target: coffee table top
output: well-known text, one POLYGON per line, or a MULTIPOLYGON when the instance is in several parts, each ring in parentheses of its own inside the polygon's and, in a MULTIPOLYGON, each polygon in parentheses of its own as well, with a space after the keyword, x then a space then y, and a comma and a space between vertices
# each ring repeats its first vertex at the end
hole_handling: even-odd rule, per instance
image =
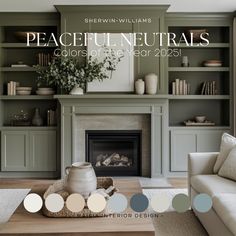
MULTIPOLYGON (((128 208, 127 213, 133 213, 133 217, 108 217, 86 218, 50 218, 43 216, 40 212, 35 214, 29 213, 24 209, 22 204, 21 204, 8 222, 0 228, 0 235, 16 235, 20 233, 24 235, 37 235, 41 234, 50 235, 54 234, 66 236, 76 235, 83 236, 94 235, 98 236, 107 235, 116 236, 120 235, 125 236, 155 236, 155 231, 151 218, 139 217, 135 217, 133 212, 128 208)), ((128 197, 130 197, 135 193, 141 192, 141 187, 137 179, 114 179, 114 183, 120 192, 124 194, 128 197)), ((31 187, 33 192, 42 195, 52 181, 43 181, 43 180, 36 184, 34 182, 31 187)))

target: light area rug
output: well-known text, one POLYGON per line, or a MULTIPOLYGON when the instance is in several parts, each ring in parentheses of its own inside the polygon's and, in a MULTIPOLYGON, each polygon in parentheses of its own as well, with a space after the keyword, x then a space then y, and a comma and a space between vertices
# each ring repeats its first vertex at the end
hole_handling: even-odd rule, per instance
MULTIPOLYGON (((192 211, 190 210, 184 213, 178 213, 174 210, 171 204, 167 211, 163 213, 158 214, 158 218, 153 218, 153 222, 155 229, 155 235, 158 236, 206 236, 208 235, 204 228, 199 221, 192 211)), ((169 198, 171 203, 175 195, 182 193, 188 194, 187 189, 176 189, 172 188, 170 189, 143 189, 143 193, 147 196, 150 201, 153 196, 159 193, 166 193, 169 198)), ((150 206, 148 212, 151 213, 155 213, 150 206)))
POLYGON ((140 177, 139 180, 140 184, 143 189, 152 189, 159 188, 157 189, 164 188, 172 188, 172 186, 166 178, 150 178, 140 177))
POLYGON ((208 234, 197 218, 191 210, 188 211, 184 213, 171 212, 161 213, 157 218, 153 218, 153 223, 155 230, 155 235, 158 236, 207 236, 208 234))
POLYGON ((8 221, 17 208, 21 203, 30 191, 30 189, 0 189, 0 224, 2 224, 8 221))

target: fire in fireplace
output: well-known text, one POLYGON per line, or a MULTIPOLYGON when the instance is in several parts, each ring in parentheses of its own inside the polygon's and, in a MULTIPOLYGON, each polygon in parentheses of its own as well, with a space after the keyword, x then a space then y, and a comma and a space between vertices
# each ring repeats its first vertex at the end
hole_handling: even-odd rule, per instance
POLYGON ((94 168, 97 175, 98 176, 140 176, 141 164, 141 144, 142 130, 88 130, 85 132, 86 138, 86 161, 91 162, 94 168))

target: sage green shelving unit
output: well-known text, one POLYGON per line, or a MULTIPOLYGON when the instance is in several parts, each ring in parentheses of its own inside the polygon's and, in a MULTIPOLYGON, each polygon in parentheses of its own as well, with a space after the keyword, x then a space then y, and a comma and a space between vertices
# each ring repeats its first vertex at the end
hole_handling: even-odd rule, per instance
POLYGON ((59 18, 58 14, 50 13, 1 13, 0 16, 0 108, 1 154, 1 163, 0 176, 15 177, 40 177, 44 178, 53 177, 57 177, 60 164, 57 148, 58 138, 58 127, 51 127, 47 126, 47 109, 57 109, 57 100, 50 96, 42 96, 36 95, 36 91, 37 87, 36 82, 36 69, 32 66, 37 64, 36 54, 41 53, 52 53, 56 46, 50 43, 47 47, 38 47, 35 42, 29 46, 25 43, 21 41, 15 36, 15 32, 19 31, 42 32, 50 33, 53 32, 56 36, 59 32, 59 18), (43 127, 26 126, 22 127, 11 126, 11 120, 15 114, 20 113, 21 109, 28 114, 31 119, 35 108, 39 108, 44 121, 43 127), (32 95, 26 96, 11 96, 7 95, 7 82, 14 81, 20 82, 20 86, 33 86, 32 95), (25 67, 19 68, 11 67, 11 64, 15 64, 19 61, 22 61, 31 67, 25 67))
POLYGON ((199 48, 196 44, 192 47, 187 46, 183 43, 177 46, 171 44, 169 48, 181 50, 181 57, 171 57, 166 60, 166 77, 168 81, 169 87, 167 88, 169 96, 169 162, 170 172, 177 174, 184 173, 187 169, 187 154, 190 152, 219 151, 219 147, 221 136, 223 132, 232 132, 232 90, 232 58, 231 54, 232 48, 232 18, 230 14, 173 14, 169 13, 166 19, 166 30, 169 32, 174 32, 177 36, 189 29, 208 29, 210 45, 199 48), (185 80, 190 83, 191 89, 190 95, 172 95, 171 86, 172 82, 177 78, 185 80), (207 119, 214 122, 216 126, 208 127, 186 127, 183 122, 192 119, 198 115, 205 115, 207 119), (216 80, 216 86, 218 91, 216 95, 201 95, 201 91, 203 82, 216 80), (203 67, 202 62, 206 60, 212 60, 214 59, 223 60, 223 67, 203 67), (190 67, 181 67, 182 56, 188 56, 190 67))

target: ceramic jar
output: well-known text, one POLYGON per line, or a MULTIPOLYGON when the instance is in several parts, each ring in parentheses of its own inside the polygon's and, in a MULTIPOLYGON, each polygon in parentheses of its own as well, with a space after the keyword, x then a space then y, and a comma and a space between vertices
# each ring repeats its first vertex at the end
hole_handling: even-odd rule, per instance
POLYGON ((80 193, 84 198, 88 198, 89 194, 97 188, 97 181, 95 173, 91 163, 85 162, 77 162, 72 164, 72 166, 66 167, 65 171, 67 175, 66 185, 65 187, 67 191, 71 194, 72 193, 80 193))
POLYGON ((75 85, 73 89, 70 91, 70 95, 83 95, 84 93, 83 89, 78 85, 75 85))
POLYGON ((158 79, 157 75, 153 73, 150 73, 145 76, 145 77, 146 93, 149 94, 156 94, 157 91, 158 79))
POLYGON ((36 107, 34 115, 32 119, 32 125, 37 126, 42 126, 43 124, 43 120, 41 116, 40 115, 40 110, 41 109, 37 108, 36 107))
POLYGON ((145 84, 143 80, 141 79, 139 79, 135 81, 135 90, 136 94, 142 95, 143 93, 144 95, 145 88, 145 84))

